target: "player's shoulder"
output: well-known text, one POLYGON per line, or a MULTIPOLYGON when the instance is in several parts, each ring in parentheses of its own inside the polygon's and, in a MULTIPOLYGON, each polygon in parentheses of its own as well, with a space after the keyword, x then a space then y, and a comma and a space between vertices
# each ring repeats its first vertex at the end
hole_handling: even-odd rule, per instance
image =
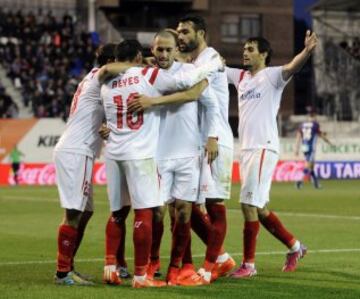
POLYGON ((98 72, 101 69, 97 67, 93 67, 85 76, 84 78, 91 79, 97 78, 98 72))
POLYGON ((206 49, 205 47, 204 54, 209 55, 219 54, 219 52, 215 49, 212 47, 207 47, 206 49))
POLYGON ((217 54, 219 54, 215 49, 211 47, 207 47, 199 54, 195 61, 195 62, 200 63, 209 59, 213 56, 217 54))
POLYGON ((264 72, 268 73, 266 74, 274 75, 274 73, 277 73, 282 71, 282 66, 267 66, 266 68, 265 66, 264 72))
POLYGON ((181 62, 174 62, 174 67, 178 70, 184 71, 191 70, 195 69, 195 65, 191 63, 181 62))

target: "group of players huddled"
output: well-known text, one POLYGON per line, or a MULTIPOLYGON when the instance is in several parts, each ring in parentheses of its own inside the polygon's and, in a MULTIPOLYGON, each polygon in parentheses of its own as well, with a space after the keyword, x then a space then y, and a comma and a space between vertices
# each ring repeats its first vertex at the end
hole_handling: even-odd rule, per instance
POLYGON ((304 49, 287 64, 277 67, 269 67, 272 52, 268 41, 260 37, 249 38, 244 44, 243 59, 244 69, 227 68, 218 53, 206 44, 206 24, 200 16, 186 16, 180 20, 176 29, 162 29, 154 37, 151 58, 143 58, 141 44, 135 40, 125 40, 117 45, 107 44, 100 48, 97 55, 98 66, 91 70, 80 83, 74 96, 66 129, 55 148, 54 157, 61 205, 65 210, 64 222, 59 226, 56 283, 63 285, 92 285, 91 280, 74 270, 74 258, 93 210, 92 185, 91 181, 94 160, 98 155, 104 139, 108 197, 111 213, 106 226, 106 247, 103 279, 106 284, 121 285, 122 279, 130 277, 124 255, 126 227, 126 219, 132 206, 134 213, 133 237, 134 261, 133 287, 191 286, 208 285, 221 276, 236 278, 250 277, 256 274, 255 261, 256 240, 261 224, 289 249, 282 271, 295 271, 299 259, 306 254, 306 247, 285 228, 277 216, 267 208, 272 174, 278 160, 279 146, 276 118, 284 88, 295 72, 299 71, 315 48, 317 41, 315 33, 306 32, 304 49), (240 150, 241 188, 240 201, 244 218, 243 239, 243 258, 239 268, 223 246, 227 229, 225 201, 230 198, 233 155, 233 136, 228 121, 229 97, 228 84, 234 84, 238 93, 240 150), (165 206, 169 209, 172 236, 171 255, 165 281, 155 279, 160 268, 159 250, 164 227, 165 206), (205 258, 201 268, 196 271, 192 261, 191 248, 191 229, 199 236, 206 246, 205 258))

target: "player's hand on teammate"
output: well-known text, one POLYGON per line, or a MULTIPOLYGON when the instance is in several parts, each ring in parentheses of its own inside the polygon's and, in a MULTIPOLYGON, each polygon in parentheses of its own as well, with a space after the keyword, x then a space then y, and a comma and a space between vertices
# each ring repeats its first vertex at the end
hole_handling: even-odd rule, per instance
POLYGON ((210 164, 217 158, 218 154, 218 143, 217 138, 213 137, 209 137, 207 143, 205 147, 205 154, 207 154, 208 159, 208 163, 210 164))
POLYGON ((107 128, 105 124, 102 124, 98 132, 102 139, 107 140, 110 134, 110 129, 108 127, 107 128))
POLYGON ((144 59, 143 57, 143 62, 144 64, 149 66, 156 67, 157 65, 157 63, 155 57, 145 57, 144 59))
POLYGON ((305 43, 305 49, 310 53, 312 53, 314 50, 317 44, 318 40, 316 34, 317 33, 312 32, 309 30, 307 30, 306 33, 305 40, 304 45, 305 43))
POLYGON ((128 107, 129 112, 130 112, 134 113, 143 111, 148 108, 152 107, 154 103, 153 100, 153 98, 145 96, 146 95, 135 95, 129 104, 128 107))

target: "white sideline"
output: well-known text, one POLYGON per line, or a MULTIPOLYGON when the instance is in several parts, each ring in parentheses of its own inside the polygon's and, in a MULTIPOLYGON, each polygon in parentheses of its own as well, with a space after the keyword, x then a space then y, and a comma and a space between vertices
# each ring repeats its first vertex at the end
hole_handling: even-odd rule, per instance
MULTIPOLYGON (((360 216, 333 215, 329 214, 320 214, 304 213, 284 212, 276 212, 275 210, 275 214, 282 216, 301 217, 309 217, 322 218, 333 219, 352 220, 360 220, 360 216)), ((234 212, 234 213, 237 212, 241 213, 241 210, 239 209, 228 208, 227 211, 234 212)))
MULTIPOLYGON (((312 250, 308 250, 308 253, 312 254, 333 253, 343 253, 360 252, 360 248, 350 248, 346 249, 326 249, 312 250)), ((0 262, 0 266, 26 265, 39 264, 54 264, 57 262, 54 260, 47 260, 43 261, 40 260, 36 261, 32 261, 4 262, 0 262)), ((269 252, 257 252, 256 255, 261 255, 265 256, 270 255, 284 255, 287 253, 284 251, 271 251, 269 252)), ((90 258, 88 259, 76 259, 77 263, 95 262, 99 262, 104 261, 104 258, 90 258)), ((232 256, 241 256, 243 253, 228 253, 232 256)), ((193 255, 194 258, 200 258, 205 256, 202 254, 193 255)), ((165 259, 171 259, 167 256, 161 258, 165 259)), ((127 260, 134 260, 130 256, 127 260)))
MULTIPOLYGON (((277 214, 282 216, 299 217, 311 217, 328 219, 351 220, 360 220, 360 216, 348 216, 325 214, 300 213, 288 212, 274 212, 277 214)), ((3 200, 17 200, 24 201, 47 202, 53 202, 58 203, 58 198, 53 197, 49 197, 45 199, 40 197, 15 196, 9 195, 5 195, 7 196, 0 197, 0 201, 3 200)), ((236 213, 240 213, 241 215, 241 209, 229 208, 226 210, 229 212, 236 213)), ((95 201, 95 206, 98 205, 108 205, 108 201, 95 201)))

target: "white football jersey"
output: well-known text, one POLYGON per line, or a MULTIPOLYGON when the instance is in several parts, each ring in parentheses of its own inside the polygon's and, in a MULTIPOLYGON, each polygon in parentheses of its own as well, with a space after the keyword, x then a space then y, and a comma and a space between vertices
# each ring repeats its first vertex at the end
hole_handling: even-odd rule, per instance
MULTIPOLYGON (((220 120, 219 125, 217 130, 218 136, 218 144, 233 149, 233 136, 231 128, 228 121, 229 101, 229 94, 227 77, 225 72, 216 72, 210 76, 210 83, 211 87, 217 98, 220 111, 220 120)), ((199 66, 209 61, 212 57, 218 53, 215 49, 211 47, 206 47, 193 62, 195 66, 199 66)), ((202 117, 201 127, 203 143, 207 142, 207 132, 206 128, 203 128, 203 124, 207 123, 205 113, 201 112, 202 117)))
POLYGON ((284 81, 282 75, 282 66, 277 67, 267 67, 252 76, 250 72, 239 69, 231 68, 226 68, 226 72, 230 83, 236 86, 238 93, 239 119, 239 138, 241 151, 242 150, 263 148, 279 152, 279 141, 277 123, 276 118, 280 105, 281 98, 284 88, 289 81, 284 81))
POLYGON ((73 98, 70 110, 70 115, 66 125, 66 128, 55 148, 56 151, 64 151, 83 154, 93 157, 97 156, 101 148, 102 141, 98 132, 99 129, 104 118, 104 112, 100 97, 100 84, 98 80, 98 67, 91 70, 79 84, 73 98))
POLYGON ((196 78, 188 73, 178 72, 174 75, 158 68, 145 68, 133 67, 110 81, 101 87, 101 96, 105 110, 107 124, 111 131, 106 146, 106 150, 105 154, 107 158, 115 160, 131 160, 138 159, 155 158, 159 135, 160 113, 158 108, 149 109, 144 112, 136 113, 130 113, 127 108, 129 103, 135 94, 143 94, 152 97, 159 96, 164 93, 188 88, 202 79, 201 77, 196 78))
MULTIPOLYGON (((193 157, 199 154, 201 142, 200 128, 198 118, 198 104, 197 100, 182 104, 173 104, 162 106, 160 114, 161 114, 160 133, 157 156, 158 160, 174 159, 181 158, 193 157)), ((219 121, 219 110, 216 98, 211 98, 210 87, 207 87, 200 98, 200 105, 203 105, 207 107, 208 117, 209 122, 207 123, 209 136, 217 137, 217 124, 219 121)), ((170 68, 163 71, 171 74, 175 74, 179 72, 185 72, 193 70, 196 67, 192 64, 174 62, 170 68)))

